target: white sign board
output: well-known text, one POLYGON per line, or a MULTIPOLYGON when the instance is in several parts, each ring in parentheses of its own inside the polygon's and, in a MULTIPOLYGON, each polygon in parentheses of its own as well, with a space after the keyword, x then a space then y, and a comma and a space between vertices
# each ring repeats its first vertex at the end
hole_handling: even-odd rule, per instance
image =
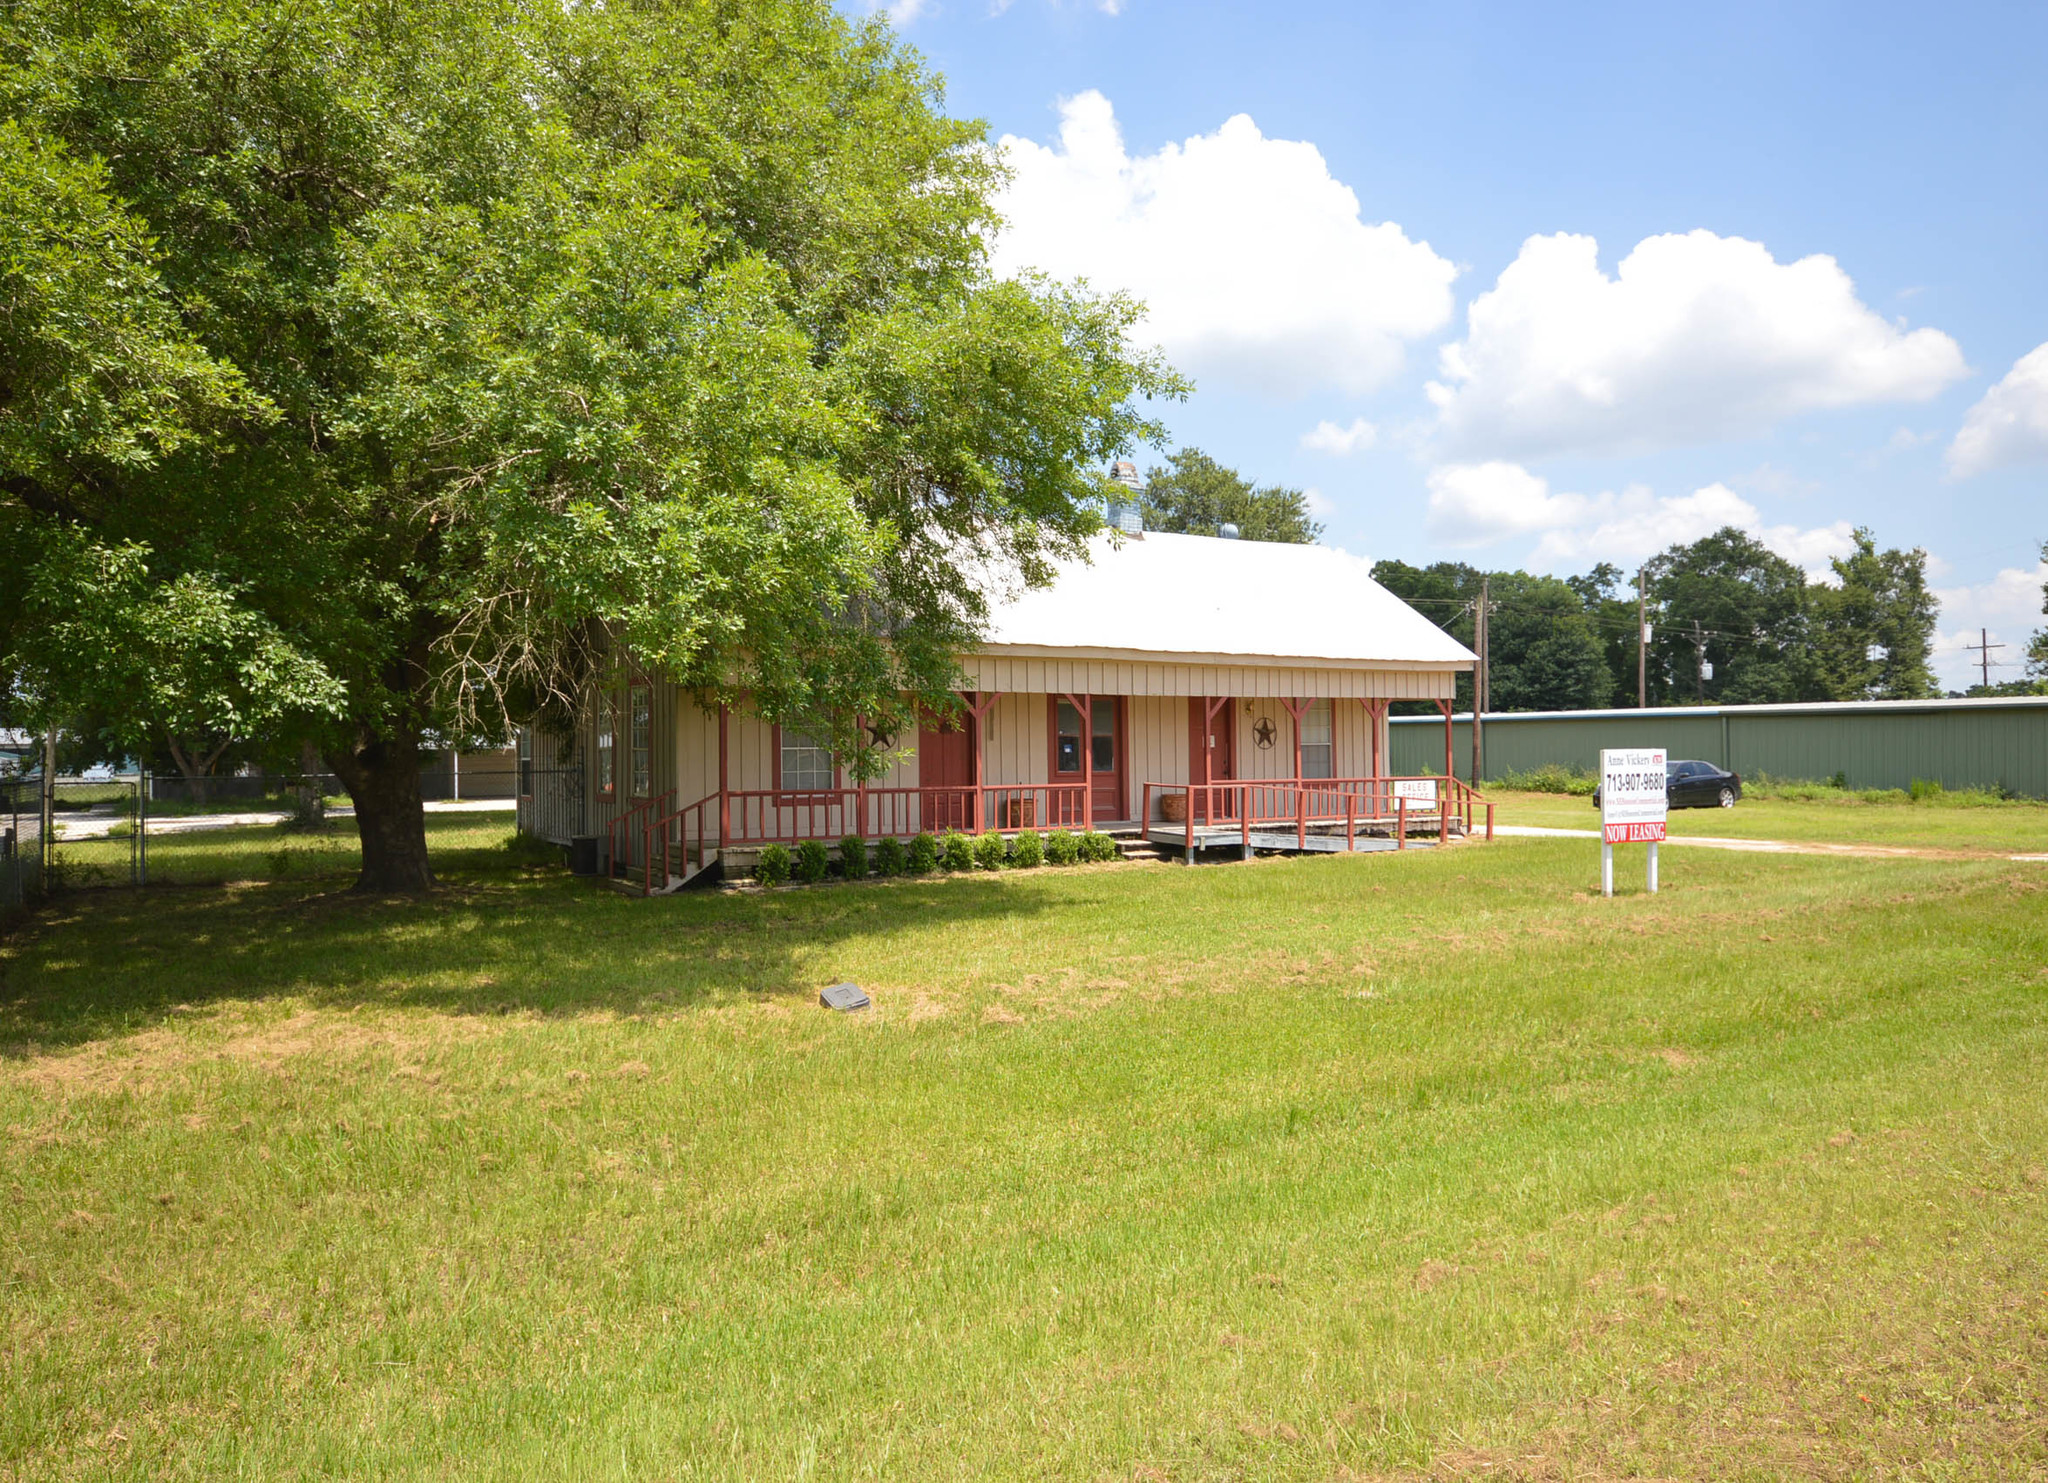
POLYGON ((1667 779, 1667 753, 1663 748, 1605 749, 1600 753, 1601 809, 1604 842, 1610 845, 1620 843, 1657 843, 1666 838, 1668 800, 1667 779))
POLYGON ((1393 795, 1397 800, 1406 799, 1412 804, 1418 803, 1434 807, 1438 799, 1438 784, 1433 780, 1411 779, 1396 779, 1393 784, 1393 795))

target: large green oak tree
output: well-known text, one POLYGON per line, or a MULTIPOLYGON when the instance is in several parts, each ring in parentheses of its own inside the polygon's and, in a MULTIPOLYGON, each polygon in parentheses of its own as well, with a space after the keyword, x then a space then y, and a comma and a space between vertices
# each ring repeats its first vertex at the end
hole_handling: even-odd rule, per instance
POLYGON ((1163 362, 1132 345, 1137 305, 1042 280, 996 281, 986 263, 999 171, 980 125, 948 118, 937 80, 878 22, 849 22, 822 0, 700 0, 595 6, 548 0, 13 0, 0 20, 0 543, 14 566, 0 596, 0 675, 10 712, 34 725, 91 712, 131 746, 165 733, 258 735, 289 756, 311 741, 353 796, 368 890, 429 887, 417 764, 427 737, 498 735, 527 718, 561 718, 604 667, 624 663, 829 734, 858 769, 917 704, 946 707, 994 569, 1034 582, 1095 527, 1096 469, 1161 433, 1143 403, 1185 389, 1163 362))

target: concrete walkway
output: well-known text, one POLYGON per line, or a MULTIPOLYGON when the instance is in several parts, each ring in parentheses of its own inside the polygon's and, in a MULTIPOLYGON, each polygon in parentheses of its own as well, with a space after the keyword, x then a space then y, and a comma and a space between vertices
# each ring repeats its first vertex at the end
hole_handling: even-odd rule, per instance
MULTIPOLYGON (((1910 857, 1962 859, 1999 858, 1995 852, 1976 852, 1919 847, 1764 840, 1703 836, 1670 836, 1663 842, 1670 846, 1689 846, 1745 852, 1863 857, 1910 857)), ((1530 826, 1501 825, 1495 827, 1495 836, 1572 838, 1599 841, 1601 831, 1530 826)), ((2048 854, 2020 854, 2003 857, 2018 862, 2048 862, 2048 854)))
MULTIPOLYGON (((147 830, 152 837, 232 828, 280 824, 290 816, 281 810, 162 816, 150 818, 147 830)), ((57 821, 59 839, 71 841, 105 838, 113 827, 128 820, 125 811, 103 811, 98 807, 86 814, 61 813, 57 821)), ((484 799, 480 800, 427 801, 423 806, 427 814, 513 813, 517 805, 514 799, 484 799)), ((345 805, 327 810, 329 819, 352 818, 355 810, 345 805)))

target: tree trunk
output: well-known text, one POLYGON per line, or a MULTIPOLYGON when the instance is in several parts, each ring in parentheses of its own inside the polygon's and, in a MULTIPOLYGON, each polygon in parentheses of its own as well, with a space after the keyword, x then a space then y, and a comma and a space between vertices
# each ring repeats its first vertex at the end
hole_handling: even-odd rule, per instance
POLYGON ((361 845, 362 868, 355 890, 374 894, 419 894, 432 890, 435 884, 427 854, 417 738, 372 738, 353 750, 326 753, 327 762, 348 790, 354 806, 361 845))

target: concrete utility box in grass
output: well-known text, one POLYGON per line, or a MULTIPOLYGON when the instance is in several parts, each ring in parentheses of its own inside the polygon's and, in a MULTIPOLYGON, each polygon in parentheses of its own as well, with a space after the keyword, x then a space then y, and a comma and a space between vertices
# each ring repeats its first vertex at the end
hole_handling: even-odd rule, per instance
POLYGON ((848 982, 833 985, 820 992, 819 1000, 822 1006, 841 1012, 850 1012, 867 1009, 870 1005, 870 999, 857 985, 848 982))

